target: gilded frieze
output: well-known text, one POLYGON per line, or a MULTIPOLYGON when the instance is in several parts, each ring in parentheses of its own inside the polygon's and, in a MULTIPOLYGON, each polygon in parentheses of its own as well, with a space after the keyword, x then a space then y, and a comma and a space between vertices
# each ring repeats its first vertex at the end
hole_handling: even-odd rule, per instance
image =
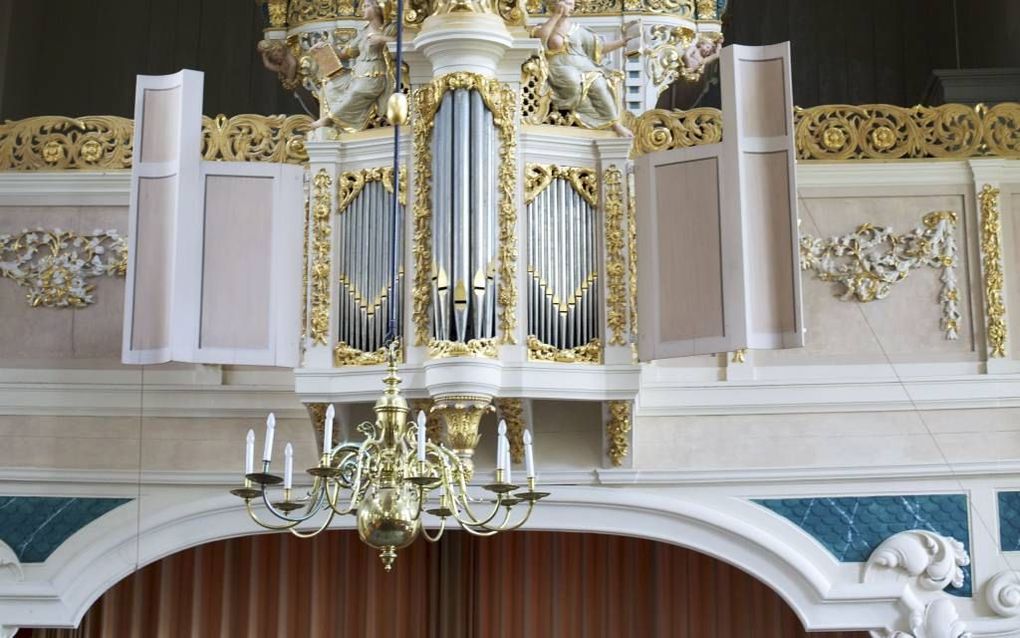
POLYGON ((230 117, 219 115, 214 118, 203 117, 203 159, 229 161, 255 161, 300 164, 308 161, 305 145, 305 136, 310 129, 311 119, 308 115, 283 116, 241 115, 230 117))
MULTIPOLYGON (((388 166, 344 172, 337 179, 338 198, 337 205, 338 214, 344 212, 350 203, 358 196, 366 184, 373 182, 380 182, 388 193, 393 194, 393 168, 388 166)), ((399 181, 400 195, 399 203, 406 206, 407 175, 405 167, 401 167, 399 181)))
POLYGON ((430 340, 428 344, 428 356, 432 359, 473 356, 493 359, 498 358, 498 346, 496 338, 472 339, 466 342, 439 340, 430 340))
POLYGON ((598 180, 596 170, 582 167, 563 167, 553 164, 546 164, 528 163, 525 168, 525 203, 529 204, 556 179, 566 180, 577 193, 591 206, 598 206, 598 180))
POLYGON ((564 363, 602 363, 602 341, 598 338, 594 338, 588 343, 578 347, 569 349, 561 349, 542 342, 533 335, 529 335, 527 343, 528 347, 528 361, 564 363))
POLYGON ((630 125, 634 133, 634 138, 631 153, 632 158, 655 152, 722 142, 722 113, 717 109, 704 107, 686 111, 659 109, 647 111, 633 120, 630 125))

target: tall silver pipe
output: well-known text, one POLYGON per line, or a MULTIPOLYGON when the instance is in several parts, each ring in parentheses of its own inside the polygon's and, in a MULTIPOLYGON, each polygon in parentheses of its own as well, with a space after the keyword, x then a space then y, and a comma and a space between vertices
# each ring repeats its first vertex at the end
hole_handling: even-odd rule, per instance
POLYGON ((470 95, 467 89, 457 89, 454 93, 454 106, 453 183, 453 263, 452 272, 453 278, 454 318, 457 340, 466 340, 468 323, 468 310, 471 282, 470 248, 471 244, 470 224, 471 220, 470 197, 472 173, 470 159, 470 95))
POLYGON ((496 334, 496 276, 498 265, 498 234, 500 187, 498 176, 500 144, 492 113, 486 108, 484 115, 486 135, 486 147, 484 156, 488 160, 485 167, 485 178, 487 197, 486 246, 485 251, 487 262, 486 298, 484 310, 487 326, 486 335, 493 338, 496 334))
POLYGON ((435 334, 438 339, 445 340, 449 338, 447 318, 448 286, 448 243, 449 223, 448 208, 450 203, 449 194, 450 173, 448 160, 452 138, 452 97, 446 93, 441 100, 439 112, 434 125, 433 146, 433 268, 434 307, 435 319, 435 334))
POLYGON ((580 213, 578 205, 578 195, 574 189, 569 187, 568 191, 570 199, 570 223, 569 227, 570 233, 570 301, 568 314, 569 336, 568 347, 572 348, 576 346, 580 331, 579 321, 579 290, 582 277, 583 263, 581 259, 581 253, 582 247, 580 239, 580 213))
POLYGON ((550 185, 542 192, 543 202, 543 217, 542 226, 540 230, 543 247, 542 252, 542 286, 543 290, 542 303, 543 343, 552 344, 552 294, 551 285, 552 255, 553 243, 552 238, 553 228, 552 215, 553 189, 550 185))
POLYGON ((486 281, 486 224, 488 216, 485 194, 487 190, 485 142, 489 133, 484 128, 484 106, 479 92, 470 91, 470 156, 475 159, 470 175, 470 192, 468 210, 471 240, 470 253, 470 316, 473 336, 478 338, 483 336, 483 316, 486 281))
POLYGON ((347 216, 345 210, 336 215, 335 225, 337 232, 336 243, 339 252, 337 269, 340 276, 339 289, 337 297, 337 315, 337 341, 345 341, 345 332, 346 325, 345 316, 347 292, 346 286, 343 282, 346 277, 348 256, 346 245, 348 232, 346 226, 347 216))

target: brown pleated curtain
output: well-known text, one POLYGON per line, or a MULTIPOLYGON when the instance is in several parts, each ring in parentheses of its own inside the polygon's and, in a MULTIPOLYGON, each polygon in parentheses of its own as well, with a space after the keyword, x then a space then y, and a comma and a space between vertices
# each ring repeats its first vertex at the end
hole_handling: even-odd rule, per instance
POLYGON ((280 638, 656 638, 792 638, 804 636, 867 638, 867 634, 806 634, 792 610, 769 588, 731 565, 684 548, 640 539, 594 534, 522 532, 481 539, 460 532, 450 533, 437 545, 420 541, 400 552, 392 573, 385 573, 376 555, 351 531, 334 531, 306 541, 282 534, 238 538, 193 548, 153 563, 123 580, 97 601, 76 630, 23 630, 17 638, 280 638))

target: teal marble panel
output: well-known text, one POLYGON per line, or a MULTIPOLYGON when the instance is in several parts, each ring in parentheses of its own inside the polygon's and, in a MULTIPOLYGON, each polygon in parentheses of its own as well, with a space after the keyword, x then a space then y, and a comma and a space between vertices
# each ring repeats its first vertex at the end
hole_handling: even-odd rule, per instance
POLYGON ((64 542, 77 531, 112 510, 132 500, 119 498, 47 497, 0 496, 0 539, 12 549, 22 563, 34 563, 43 562, 64 542))
POLYGON ((1015 491, 998 492, 998 506, 1000 547, 1002 551, 1020 551, 1020 492, 1015 491))

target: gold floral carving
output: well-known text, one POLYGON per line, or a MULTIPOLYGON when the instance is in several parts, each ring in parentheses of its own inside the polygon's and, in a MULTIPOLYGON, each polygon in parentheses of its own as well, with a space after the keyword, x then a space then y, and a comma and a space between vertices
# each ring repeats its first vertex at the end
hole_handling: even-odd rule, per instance
MULTIPOLYGON (((392 167, 378 167, 356 171, 344 172, 338 178, 338 194, 337 211, 341 214, 359 194, 366 184, 377 181, 381 182, 386 191, 391 194, 393 193, 393 172, 392 167)), ((400 204, 406 205, 406 168, 401 167, 399 184, 400 192, 400 204)))
POLYGON ((623 226, 624 216, 623 205, 622 172, 617 166, 612 165, 603 172, 605 211, 604 215, 605 223, 604 237, 606 254, 607 291, 607 325, 611 334, 608 340, 609 345, 626 345, 627 341, 626 335, 628 320, 627 303, 628 299, 626 278, 627 266, 624 254, 624 235, 623 226))
POLYGON ((413 213, 415 274, 412 296, 416 340, 417 346, 429 343, 430 327, 429 314, 431 299, 429 288, 430 266, 432 260, 431 213, 431 141, 435 115, 444 94, 455 89, 477 90, 488 108, 492 112, 495 125, 499 131, 500 157, 498 171, 499 207, 499 278, 498 289, 500 342, 512 344, 517 342, 513 333, 517 324, 516 308, 518 295, 516 280, 518 254, 516 189, 517 183, 517 136, 516 132, 517 94, 509 85, 474 73, 458 72, 442 76, 414 92, 415 119, 414 132, 415 181, 417 189, 413 213))
POLYGON ((498 398, 493 401, 499 418, 503 419, 507 426, 507 436, 509 444, 509 449, 512 462, 520 464, 524 462, 524 447, 523 434, 525 429, 523 400, 518 398, 498 398))
POLYGON ((692 69, 688 68, 683 58, 685 52, 694 42, 699 35, 687 26, 676 26, 665 24, 657 24, 649 29, 649 45, 645 53, 647 75, 660 94, 680 77, 690 81, 698 81, 704 72, 704 65, 692 69))
MULTIPOLYGON (((387 363, 388 350, 385 346, 373 352, 365 352, 352 347, 340 340, 334 348, 333 353, 333 363, 334 367, 355 366, 378 365, 387 363)), ((397 358, 401 358, 400 353, 397 358)))
POLYGON ((306 115, 283 116, 241 115, 230 117, 221 114, 213 118, 203 116, 203 160, 241 161, 257 161, 300 164, 308 160, 304 137, 310 129, 311 118, 306 115))
POLYGON ((325 416, 328 404, 324 403, 306 403, 305 407, 314 430, 317 443, 316 447, 320 449, 323 441, 325 416))
POLYGON ((528 361, 564 363, 602 363, 602 341, 598 338, 593 338, 589 343, 570 349, 560 349, 556 347, 542 342, 535 335, 528 335, 528 361))
POLYGON ((627 205, 627 247, 628 261, 630 316, 631 342, 636 342, 638 335, 638 271, 637 230, 636 191, 635 175, 632 166, 627 175, 628 190, 627 205))
POLYGON ((1003 296, 1004 277, 1001 258, 1001 227, 999 207, 999 190, 986 183, 979 194, 981 213, 981 248, 985 295, 988 348, 990 358, 1001 358, 1006 356, 1006 348, 1007 330, 1005 320, 1005 307, 1003 296))
POLYGON ((419 412, 424 412, 426 415, 426 432, 428 440, 434 443, 439 444, 443 442, 443 421, 433 409, 434 403, 432 399, 427 399, 413 399, 409 400, 409 406, 412 418, 416 419, 419 412))
POLYGON ((598 183, 597 174, 594 169, 581 167, 563 167, 553 164, 546 164, 528 163, 525 168, 525 203, 529 204, 556 179, 562 179, 568 181, 575 191, 591 206, 598 206, 598 183))
POLYGON ((646 111, 632 122, 634 137, 631 153, 632 158, 654 152, 722 142, 722 116, 720 110, 706 107, 686 111, 659 109, 646 111))
POLYGON ((91 234, 81 234, 58 229, 50 230, 36 229, 14 234, 0 234, 0 276, 10 279, 27 290, 26 298, 31 307, 64 307, 81 308, 94 303, 95 285, 87 283, 88 279, 103 276, 125 276, 127 264, 127 241, 115 230, 95 231, 91 234))
POLYGON ((78 118, 54 116, 42 116, 0 123, 0 170, 13 170, 86 169, 93 170, 130 169, 132 160, 133 123, 131 119, 112 116, 89 116, 78 118))
POLYGON ((354 0, 290 0, 287 19, 289 26, 294 27, 309 22, 331 20, 342 17, 352 17, 357 15, 354 0))
POLYGON ((746 353, 747 351, 744 347, 733 352, 732 355, 731 362, 735 364, 741 364, 746 363, 746 353))
POLYGON ((267 5, 269 22, 271 27, 276 28, 283 28, 287 26, 287 17, 288 0, 268 0, 267 5))
POLYGON ((430 340, 428 347, 429 358, 436 359, 458 357, 469 357, 498 358, 497 338, 487 338, 485 339, 472 339, 466 342, 439 340, 430 340))
POLYGON ((851 106, 837 105, 795 109, 797 158, 826 160, 934 158, 964 158, 982 156, 1020 157, 1020 103, 1003 103, 992 107, 949 104, 935 107, 876 105, 851 106))
POLYGON ((622 466, 624 460, 629 452, 629 437, 632 427, 631 417, 632 405, 631 401, 610 401, 608 405, 609 411, 609 421, 607 425, 608 449, 608 455, 613 466, 617 467, 622 466))
MULTIPOLYGON (((573 15, 580 16, 619 16, 621 12, 632 13, 663 14, 690 19, 694 19, 695 0, 577 0, 573 15)), ((555 4, 554 0, 527 0, 526 4, 528 12, 532 15, 539 15, 548 13, 550 7, 555 4)), ((698 19, 705 19, 702 15, 698 19)))
POLYGON ((544 55, 540 54, 530 57, 522 66, 521 89, 521 97, 522 121, 526 124, 542 124, 546 122, 551 108, 552 93, 548 83, 548 65, 544 55))
POLYGON ((331 189, 333 180, 325 169, 320 169, 313 179, 312 235, 312 250, 313 256, 311 270, 310 331, 309 336, 314 344, 327 345, 329 330, 330 305, 331 237, 331 189))
POLYGON ((699 20, 704 20, 708 19, 711 20, 718 19, 716 0, 697 0, 697 16, 699 20))
POLYGON ((800 242, 801 267, 805 270, 812 270, 820 280, 841 284, 840 299, 866 303, 886 298, 895 284, 906 279, 910 272, 923 266, 941 269, 940 279, 942 286, 938 299, 941 307, 941 327, 947 339, 958 339, 960 317, 959 296, 956 274, 958 251, 955 236, 958 215, 950 210, 925 214, 923 225, 906 234, 896 235, 891 228, 865 223, 854 232, 846 235, 824 239, 803 235, 800 242))

